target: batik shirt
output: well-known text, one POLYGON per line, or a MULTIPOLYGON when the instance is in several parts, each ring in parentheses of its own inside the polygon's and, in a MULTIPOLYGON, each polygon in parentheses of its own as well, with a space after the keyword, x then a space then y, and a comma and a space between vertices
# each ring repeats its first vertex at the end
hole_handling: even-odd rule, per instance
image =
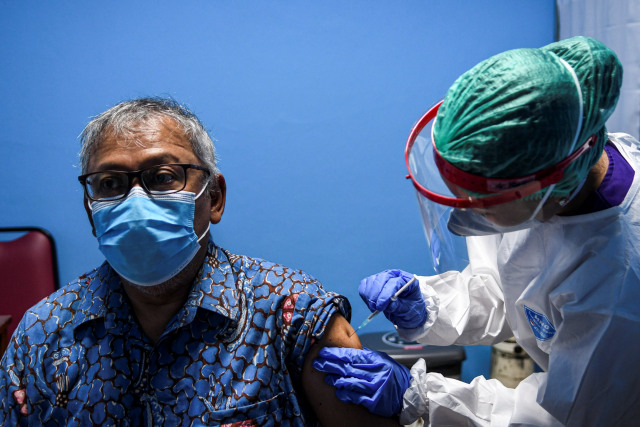
POLYGON ((231 254, 210 242, 206 260, 185 304, 169 323, 155 345, 143 334, 115 272, 106 262, 96 270, 84 275, 30 309, 20 323, 3 358, 0 376, 0 425, 243 425, 307 425, 316 422, 300 391, 303 362, 311 345, 321 337, 332 315, 339 313, 349 319, 350 308, 347 300, 336 294, 325 291, 320 283, 306 273, 262 260, 231 254))

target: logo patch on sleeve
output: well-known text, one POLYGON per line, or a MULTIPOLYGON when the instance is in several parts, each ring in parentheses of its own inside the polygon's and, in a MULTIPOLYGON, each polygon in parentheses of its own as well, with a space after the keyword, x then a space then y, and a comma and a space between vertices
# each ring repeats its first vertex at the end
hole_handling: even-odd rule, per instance
POLYGON ((533 310, 525 305, 524 307, 524 311, 530 325, 535 336, 538 340, 545 341, 551 339, 555 335, 556 331, 555 327, 551 323, 545 315, 537 312, 533 310))

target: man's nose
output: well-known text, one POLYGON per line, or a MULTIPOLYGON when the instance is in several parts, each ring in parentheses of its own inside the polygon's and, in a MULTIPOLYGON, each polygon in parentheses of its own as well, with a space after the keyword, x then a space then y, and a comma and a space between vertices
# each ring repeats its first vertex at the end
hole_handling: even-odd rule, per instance
POLYGON ((140 176, 134 176, 131 182, 131 188, 135 187, 139 187, 144 189, 144 187, 141 179, 140 176))

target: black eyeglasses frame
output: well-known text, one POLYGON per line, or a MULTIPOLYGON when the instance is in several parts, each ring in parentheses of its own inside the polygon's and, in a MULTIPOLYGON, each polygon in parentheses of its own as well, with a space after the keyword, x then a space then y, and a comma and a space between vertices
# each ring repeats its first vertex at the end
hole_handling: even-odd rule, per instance
POLYGON ((181 191, 186 187, 187 181, 187 169, 193 169, 200 170, 206 173, 208 178, 210 174, 209 170, 205 167, 193 164, 183 163, 168 163, 164 164, 160 164, 133 171, 110 170, 98 171, 78 176, 78 180, 82 185, 87 198, 92 201, 111 201, 125 199, 133 187, 134 178, 138 178, 139 181, 143 190, 149 194, 157 194, 146 188, 144 181, 141 176, 142 173, 148 170, 164 166, 179 166, 183 168, 185 178, 183 187, 177 190, 172 190, 168 192, 165 191, 161 194, 169 194, 181 191), (121 196, 105 199, 95 199, 91 197, 87 189, 87 178, 98 173, 110 173, 108 172, 115 173, 126 174, 128 181, 128 187, 126 192, 121 196))

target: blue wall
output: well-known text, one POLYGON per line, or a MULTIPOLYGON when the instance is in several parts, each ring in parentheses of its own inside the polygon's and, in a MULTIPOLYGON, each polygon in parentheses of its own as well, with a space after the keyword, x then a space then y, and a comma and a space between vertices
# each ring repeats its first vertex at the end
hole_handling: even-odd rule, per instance
MULTIPOLYGON (((400 268, 420 274, 432 274, 414 192, 405 175, 403 145, 412 125, 430 105, 442 97, 452 82, 475 63, 503 50, 520 47, 538 47, 554 40, 554 0, 383 1, 369 0, 306 2, 263 1, 45 2, 0 0, 0 112, 2 119, 0 138, 1 226, 36 225, 47 228, 56 238, 60 261, 60 279, 65 283, 103 261, 82 207, 82 191, 77 179, 78 136, 88 120, 123 99, 149 95, 169 95, 191 107, 214 136, 228 188, 227 209, 221 223, 212 229, 215 240, 229 250, 307 270, 331 289, 345 294, 353 304, 353 325, 369 314, 356 291, 361 278, 387 268, 400 268)), ((463 378, 488 373, 488 348, 470 348, 463 378)), ((381 316, 368 327, 368 331, 391 330, 390 324, 381 316)))

